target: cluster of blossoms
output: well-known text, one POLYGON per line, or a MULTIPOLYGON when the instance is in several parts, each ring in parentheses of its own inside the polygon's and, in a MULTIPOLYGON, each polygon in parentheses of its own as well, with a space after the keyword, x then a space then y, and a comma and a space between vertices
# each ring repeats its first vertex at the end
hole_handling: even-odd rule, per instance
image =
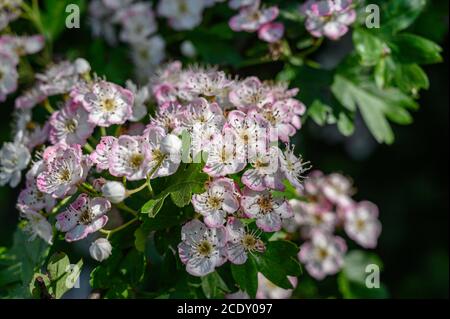
POLYGON ((348 237, 364 248, 375 248, 381 231, 381 224, 378 219, 378 209, 376 205, 367 201, 355 202, 351 197, 353 190, 351 181, 343 175, 336 173, 325 175, 319 171, 313 171, 304 182, 304 187, 298 192, 305 200, 292 199, 289 201, 295 216, 285 224, 285 229, 291 232, 299 231, 305 242, 300 248, 299 260, 304 263, 309 274, 319 280, 326 276, 337 273, 343 265, 343 258, 347 249, 344 239, 333 234, 338 229, 343 228, 348 237))
POLYGON ((356 12, 353 7, 352 0, 309 0, 304 4, 303 4, 300 10, 306 17, 305 28, 315 37, 320 37, 324 36, 332 40, 337 40, 347 33, 349 24, 350 25, 356 20, 356 12))
POLYGON ((273 6, 268 8, 262 8, 259 0, 231 0, 228 5, 233 9, 239 9, 239 13, 231 18, 229 22, 229 25, 232 30, 238 32, 243 31, 252 33, 253 32, 257 32, 260 39, 267 42, 272 43, 279 41, 283 37, 284 31, 284 25, 281 23, 273 21, 279 16, 279 10, 277 6, 273 6))
POLYGON ((96 36, 102 36, 112 45, 117 44, 117 38, 131 46, 131 58, 135 66, 136 76, 141 79, 146 79, 153 72, 155 67, 163 61, 165 57, 165 41, 160 35, 156 34, 157 30, 157 25, 155 15, 150 3, 142 1, 136 2, 132 0, 95 0, 90 2, 89 8, 90 20, 93 34, 96 36), (116 26, 121 27, 117 37, 116 26))

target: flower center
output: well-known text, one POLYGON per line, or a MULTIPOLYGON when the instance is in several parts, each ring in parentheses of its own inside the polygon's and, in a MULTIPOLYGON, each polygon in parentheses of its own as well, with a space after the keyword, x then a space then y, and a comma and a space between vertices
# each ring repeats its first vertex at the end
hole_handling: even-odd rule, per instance
POLYGON ((0 69, 0 82, 3 78, 3 73, 0 69))
POLYGON ((222 203, 222 199, 216 196, 212 196, 208 198, 208 203, 210 207, 217 210, 217 209, 221 208, 222 203))
POLYGON ((61 170, 59 175, 59 179, 64 182, 69 182, 71 178, 71 174, 69 170, 70 169, 65 168, 61 170))
POLYGON ((207 256, 210 255, 213 249, 211 243, 205 240, 198 244, 197 249, 198 253, 203 256, 207 256))
POLYGON ((363 231, 365 228, 365 221, 360 219, 359 218, 356 222, 356 227, 358 230, 359 231, 363 231))
POLYGON ((154 161, 158 162, 162 162, 164 159, 165 158, 165 154, 159 149, 156 149, 152 151, 152 156, 154 161))
POLYGON ((77 127, 77 123, 72 119, 68 119, 70 120, 67 120, 65 124, 65 129, 66 127, 67 132, 72 133, 74 133, 75 132, 77 127))
POLYGON ((114 100, 108 98, 103 100, 102 99, 101 106, 105 111, 110 112, 114 111, 116 109, 116 105, 114 100))
POLYGON ((318 251, 318 258, 321 260, 323 260, 328 257, 328 251, 324 248, 319 248, 318 251))
POLYGON ((87 209, 81 213, 79 220, 82 224, 86 225, 90 224, 93 220, 93 216, 94 217, 90 209, 89 208, 87 209))
POLYGON ((272 198, 270 194, 269 195, 265 195, 258 198, 257 202, 259 207, 263 214, 265 214, 269 213, 273 211, 273 207, 272 198))
POLYGON ((250 234, 247 234, 243 237, 242 242, 243 246, 248 250, 252 250, 255 248, 257 241, 257 240, 254 236, 250 234))
POLYGON ((130 165, 134 168, 139 168, 141 165, 144 159, 143 155, 139 153, 132 154, 129 160, 130 165))

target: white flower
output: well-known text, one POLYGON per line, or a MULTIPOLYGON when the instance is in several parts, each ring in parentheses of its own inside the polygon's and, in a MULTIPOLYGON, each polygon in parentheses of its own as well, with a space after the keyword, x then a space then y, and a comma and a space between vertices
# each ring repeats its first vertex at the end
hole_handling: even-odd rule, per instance
POLYGON ((30 240, 33 240, 37 236, 44 240, 44 241, 50 245, 53 243, 53 230, 51 225, 44 216, 30 209, 26 209, 21 212, 20 216, 28 221, 28 223, 24 229, 31 234, 30 240))
POLYGON ((204 222, 210 227, 221 227, 225 222, 226 215, 236 212, 239 208, 239 202, 237 197, 238 191, 236 186, 233 180, 228 178, 220 178, 214 180, 208 184, 206 192, 199 194, 194 194, 192 198, 192 203, 196 212, 201 213, 204 217, 204 222))
POLYGON ((120 21, 122 28, 119 36, 121 41, 132 44, 144 42, 146 38, 156 31, 157 27, 153 12, 150 3, 142 2, 138 2, 127 7, 119 11, 119 12, 115 18, 120 21))
POLYGON ((5 142, 0 150, 0 185, 4 187, 8 182, 11 187, 15 187, 19 184, 21 177, 21 171, 26 168, 31 158, 30 152, 26 146, 22 144, 15 142, 13 143, 9 142, 5 142))
POLYGON ((261 253, 265 251, 265 245, 258 237, 254 232, 248 232, 240 220, 234 217, 230 217, 227 222, 226 228, 228 237, 227 248, 227 255, 229 261, 235 264, 244 264, 247 260, 248 254, 256 251, 261 253))
POLYGON ((215 268, 223 264, 226 260, 226 248, 225 248, 227 237, 225 228, 218 228, 210 229, 198 220, 193 220, 183 225, 181 232, 181 239, 182 241, 178 246, 179 255, 181 260, 186 266, 186 271, 192 275, 197 276, 204 276, 213 272, 215 268))
POLYGON ((0 51, 0 102, 5 101, 7 95, 17 90, 18 73, 16 69, 16 61, 8 55, 0 51))
POLYGON ((296 188, 302 188, 302 182, 304 178, 304 174, 309 168, 310 170, 309 162, 304 162, 301 156, 297 157, 294 153, 294 145, 290 146, 286 145, 284 152, 280 152, 280 169, 281 171, 291 184, 293 186, 296 188))
POLYGON ((135 122, 140 121, 148 112, 146 104, 150 97, 148 88, 145 86, 139 89, 131 80, 126 80, 126 88, 131 91, 134 95, 134 100, 132 112, 132 115, 129 120, 135 122))
POLYGON ((314 231, 310 241, 306 242, 300 247, 299 258, 300 261, 305 264, 305 267, 309 274, 316 279, 321 280, 328 275, 336 274, 342 267, 344 263, 343 257, 347 249, 347 247, 344 240, 340 237, 327 234, 320 231, 314 231))
MULTIPOLYGON (((256 295, 256 299, 288 299, 292 296, 293 289, 284 289, 275 285, 260 273, 258 273, 258 289, 256 295)), ((293 287, 297 287, 297 278, 292 276, 288 276, 288 279, 293 286, 293 287)))
POLYGON ((142 80, 148 80, 150 76, 154 74, 155 68, 164 60, 165 56, 165 42, 163 38, 159 35, 155 35, 138 43, 133 44, 131 48, 131 57, 133 62, 135 66, 135 72, 138 78, 142 80))
POLYGON ((112 203, 116 204, 122 202, 127 196, 127 191, 124 186, 121 182, 113 181, 108 181, 102 186, 101 191, 102 191, 102 195, 112 203))
POLYGON ((161 16, 169 19, 169 24, 173 29, 178 30, 189 30, 195 27, 200 24, 202 17, 202 13, 205 5, 204 0, 166 0, 158 2, 157 13, 161 16))
POLYGON ((377 245, 377 241, 381 231, 381 224, 378 218, 378 209, 376 205, 367 201, 362 201, 344 212, 345 219, 344 228, 348 236, 363 247, 366 248, 375 248, 377 245))
POLYGON ((112 251, 112 247, 109 241, 105 238, 100 238, 95 241, 91 243, 89 250, 91 257, 97 261, 101 262, 106 259, 111 255, 112 251))

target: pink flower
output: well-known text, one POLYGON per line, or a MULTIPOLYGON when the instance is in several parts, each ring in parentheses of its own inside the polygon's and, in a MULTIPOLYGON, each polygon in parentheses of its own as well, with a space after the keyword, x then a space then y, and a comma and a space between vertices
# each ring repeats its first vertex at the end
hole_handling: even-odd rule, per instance
POLYGON ((257 192, 245 187, 241 199, 241 205, 244 212, 247 217, 256 219, 256 225, 265 232, 272 232, 281 230, 282 220, 293 216, 292 208, 290 206, 283 198, 274 198, 269 191, 257 192))
POLYGON ((89 113, 88 121, 99 126, 107 127, 113 124, 124 124, 132 115, 132 108, 134 100, 134 97, 132 92, 113 83, 102 80, 98 80, 92 84, 87 84, 72 91, 71 96, 75 102, 83 104, 82 105, 89 113))
POLYGON ((45 167, 43 171, 37 176, 37 185, 39 190, 44 193, 50 194, 55 198, 61 198, 69 194, 73 194, 76 190, 78 184, 84 181, 87 175, 90 165, 82 153, 81 146, 77 144, 69 146, 61 144, 57 144, 54 146, 48 147, 44 152, 43 156, 45 167))
POLYGON ((193 95, 196 96, 217 97, 219 101, 224 99, 224 98, 228 93, 228 89, 233 83, 233 81, 228 79, 225 73, 221 71, 217 71, 216 69, 201 69, 199 68, 185 74, 184 77, 186 81, 185 88, 187 90, 193 95))
POLYGON ((338 173, 333 173, 325 177, 324 181, 321 186, 324 196, 330 201, 338 206, 343 209, 352 205, 353 201, 350 196, 354 193, 351 180, 342 175, 338 173))
POLYGON ((95 151, 94 151, 90 154, 90 158, 92 162, 96 165, 97 169, 102 170, 110 169, 109 168, 109 159, 112 151, 112 147, 115 142, 118 139, 112 136, 104 136, 102 137, 101 137, 100 141, 97 145, 95 151))
POLYGON ((263 107, 258 109, 254 109, 249 112, 258 114, 267 122, 268 130, 268 138, 272 141, 278 141, 278 139, 286 143, 289 142, 289 138, 296 133, 296 128, 292 125, 290 123, 292 119, 290 116, 290 110, 286 104, 282 101, 278 101, 273 104, 267 104, 263 107))
POLYGON ((296 188, 302 188, 302 182, 304 178, 304 174, 309 168, 310 170, 309 162, 304 162, 301 156, 296 156, 294 153, 294 145, 290 146, 291 145, 286 145, 284 152, 279 151, 280 157, 280 170, 283 174, 286 179, 296 188))
POLYGON ((267 152, 262 152, 253 156, 249 160, 250 165, 251 163, 252 168, 246 170, 242 176, 241 180, 244 185, 253 190, 258 191, 263 191, 269 189, 284 190, 283 180, 283 176, 279 170, 279 153, 281 152, 277 147, 273 146, 268 149, 267 152))
POLYGON ((236 264, 244 264, 248 258, 248 254, 256 251, 262 253, 265 251, 265 245, 258 237, 254 232, 248 232, 240 220, 234 217, 229 217, 227 223, 226 227, 228 236, 227 249, 227 253, 228 259, 231 263, 236 264))
POLYGON ((46 94, 42 92, 38 85, 26 91, 16 98, 15 103, 15 108, 18 109, 29 109, 33 108, 36 104, 38 104, 42 102, 47 98, 46 94))
POLYGON ((80 194, 76 200, 63 212, 57 215, 56 220, 56 228, 60 231, 65 232, 65 240, 69 242, 76 241, 86 238, 89 234, 97 231, 105 226, 108 220, 106 213, 110 210, 111 206, 110 202, 103 198, 98 197, 90 199, 87 194, 80 194))
MULTIPOLYGON (((163 104, 158 108, 156 116, 151 119, 149 127, 158 126, 163 127, 165 131, 169 132, 173 132, 177 133, 181 126, 182 112, 182 108, 180 104, 176 102, 168 102, 163 104)), ((146 134, 144 130, 144 135, 146 134)))
POLYGON ((275 102, 274 101, 273 97, 270 93, 270 89, 262 83, 258 78, 254 77, 248 77, 242 81, 235 84, 232 88, 229 94, 229 99, 232 104, 239 109, 244 111, 255 107, 260 108, 264 107, 266 104, 275 102))
POLYGON ((15 36, 5 35, 0 37, 0 51, 8 54, 18 60, 18 57, 21 56, 36 53, 43 49, 45 41, 45 37, 41 35, 25 36, 15 36))
POLYGON ((181 114, 179 116, 181 119, 183 126, 191 130, 197 125, 201 127, 210 126, 214 126, 221 129, 225 121, 225 118, 222 110, 218 104, 214 102, 210 103, 204 98, 197 98, 190 102, 186 107, 185 111, 181 114))
POLYGON ((340 237, 327 234, 320 231, 314 231, 310 241, 306 242, 300 247, 299 258, 300 261, 305 264, 305 267, 309 274, 316 279, 320 280, 324 279, 327 275, 333 275, 340 271, 344 262, 343 257, 347 249, 347 247, 344 240, 340 237))
POLYGON ((178 246, 179 255, 181 260, 186 266, 186 271, 190 274, 196 276, 204 276, 214 271, 216 267, 221 266, 226 260, 226 249, 227 235, 224 227, 210 229, 198 220, 193 220, 183 225, 181 232, 181 239, 182 241, 178 246))
POLYGON ((205 1, 201 0, 167 0, 158 2, 157 11, 158 15, 169 19, 169 25, 175 30, 188 30, 192 29, 201 23, 202 17, 202 13, 205 6, 205 1))
POLYGON ((273 23, 268 23, 262 26, 258 31, 258 37, 262 40, 267 42, 272 43, 279 41, 283 36, 284 32, 284 25, 281 23, 275 22, 271 22, 273 23))
POLYGON ((306 29, 315 37, 320 37, 325 36, 332 40, 337 40, 345 34, 348 30, 348 26, 354 22, 356 18, 356 13, 352 6, 352 0, 310 0, 302 6, 301 10, 307 17, 305 24, 306 29))
POLYGON ((276 19, 279 13, 278 7, 274 6, 269 8, 261 9, 259 7, 259 1, 256 1, 253 5, 241 8, 238 14, 234 16, 230 19, 229 24, 230 28, 234 31, 239 31, 254 32, 261 28, 264 25, 276 19))
POLYGON ((56 201, 51 195, 43 193, 38 189, 37 184, 37 178, 38 174, 44 170, 44 164, 42 160, 33 164, 32 168, 27 172, 26 177, 26 188, 21 191, 18 198, 18 207, 20 211, 30 210, 39 211, 43 209, 48 212, 56 205, 56 201))
POLYGON ((356 204, 351 208, 345 211, 345 218, 344 227, 348 236, 364 248, 375 248, 377 245, 377 241, 381 231, 381 224, 378 218, 378 209, 376 205, 367 201, 363 201, 356 204))
POLYGON ((232 179, 226 178, 218 178, 208 184, 206 192, 199 194, 194 194, 192 198, 192 203, 195 210, 197 212, 204 216, 204 222, 209 227, 221 227, 225 222, 226 215, 236 212, 239 208, 239 202, 237 196, 238 192, 237 187, 232 179))
POLYGON ((117 15, 116 18, 120 21, 122 28, 119 36, 121 41, 133 44, 140 43, 144 41, 157 30, 157 27, 153 11, 152 11, 150 3, 140 2, 130 5, 120 10, 117 15))
MULTIPOLYGON (((109 158, 109 172, 114 176, 120 177, 124 176, 131 180, 138 180, 145 179, 149 170, 149 164, 151 156, 151 151, 150 146, 146 140, 142 137, 123 135, 113 142, 109 158)), ((109 147, 107 143, 99 149, 101 156, 103 151, 109 147)), ((108 143, 108 139, 103 142, 108 143)), ((102 162, 101 167, 105 167, 102 162)), ((102 157, 98 160, 102 161, 102 157)))
POLYGON ((85 109, 81 107, 82 106, 69 100, 61 110, 53 113, 50 119, 50 128, 49 137, 52 144, 62 143, 65 144, 76 144, 85 145, 87 138, 91 136, 94 130, 95 126, 94 124, 88 122, 88 114, 85 109))
POLYGON ((46 217, 35 211, 27 207, 22 207, 20 213, 20 217, 26 219, 27 223, 24 230, 31 235, 29 240, 33 240, 37 237, 39 237, 47 243, 47 244, 52 245, 53 243, 53 230, 52 226, 46 218, 46 217))

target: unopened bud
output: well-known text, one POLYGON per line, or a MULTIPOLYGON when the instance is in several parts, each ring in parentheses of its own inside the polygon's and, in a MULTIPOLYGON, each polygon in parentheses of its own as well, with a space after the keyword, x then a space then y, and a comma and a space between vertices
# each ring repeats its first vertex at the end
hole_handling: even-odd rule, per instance
POLYGON ((103 196, 107 199, 113 204, 117 204, 123 201, 127 196, 127 192, 123 184, 119 182, 115 181, 108 181, 101 188, 103 196))
POLYGON ((111 255, 112 247, 109 241, 105 238, 99 238, 90 245, 89 251, 92 258, 100 262, 106 259, 111 255))

